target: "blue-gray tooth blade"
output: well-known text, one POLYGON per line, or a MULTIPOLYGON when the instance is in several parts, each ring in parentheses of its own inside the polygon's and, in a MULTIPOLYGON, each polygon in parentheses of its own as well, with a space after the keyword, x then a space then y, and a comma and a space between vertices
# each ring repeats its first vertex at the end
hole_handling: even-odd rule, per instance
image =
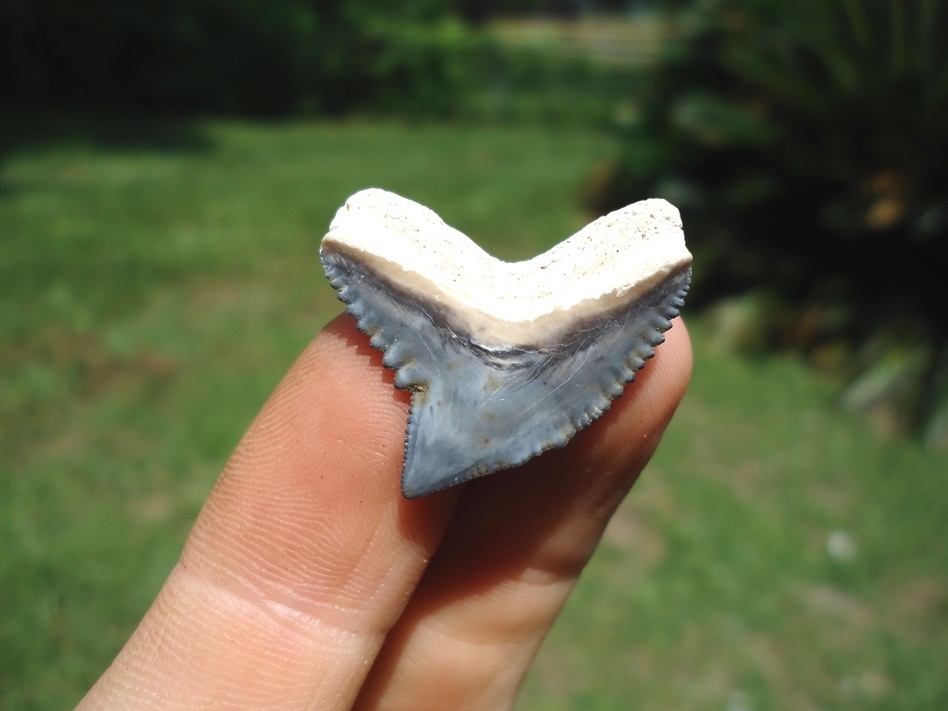
POLYGON ((609 311, 586 316, 543 345, 487 346, 451 324, 450 314, 434 300, 422 299, 400 288, 390 276, 340 252, 323 250, 321 257, 326 274, 373 347, 384 351, 383 364, 396 370, 395 386, 412 392, 401 486, 405 497, 414 498, 522 463, 548 449, 564 446, 574 434, 602 415, 654 353, 681 307, 690 282, 691 266, 680 266, 631 301, 609 311))

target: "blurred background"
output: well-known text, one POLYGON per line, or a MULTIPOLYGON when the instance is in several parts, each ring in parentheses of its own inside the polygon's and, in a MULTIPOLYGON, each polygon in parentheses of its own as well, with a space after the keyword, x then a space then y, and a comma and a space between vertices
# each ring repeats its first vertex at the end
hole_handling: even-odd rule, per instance
POLYGON ((398 4, 372 0, 0 0, 0 630, 0 709, 54 709, 74 704, 115 656, 174 564, 191 524, 232 448, 281 376, 322 325, 341 310, 317 263, 318 243, 335 211, 355 190, 376 185, 424 203, 500 258, 520 260, 548 248, 600 214, 643 197, 664 196, 680 208, 695 261, 695 282, 686 313, 697 351, 693 385, 657 456, 621 509, 527 681, 522 709, 879 709, 948 709, 948 312, 944 290, 948 251, 948 9, 940 0, 409 0, 398 4))

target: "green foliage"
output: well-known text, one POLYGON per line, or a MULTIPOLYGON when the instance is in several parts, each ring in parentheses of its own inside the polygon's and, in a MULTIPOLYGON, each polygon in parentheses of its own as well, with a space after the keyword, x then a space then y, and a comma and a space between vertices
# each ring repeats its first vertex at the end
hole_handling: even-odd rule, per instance
POLYGON ((628 70, 600 67, 579 59, 554 59, 535 52, 502 47, 485 29, 471 28, 452 15, 453 1, 423 0, 395 4, 374 0, 320 2, 310 0, 148 0, 132 3, 115 0, 91 0, 80 5, 66 0, 44 0, 33 3, 0 3, 0 67, 5 68, 5 99, 19 107, 72 108, 266 116, 337 116, 345 114, 386 114, 415 118, 538 121, 561 124, 604 124, 628 79, 628 70))
MULTIPOLYGON (((948 316, 941 287, 948 258, 948 23, 948 8, 936 0, 740 0, 698 3, 695 13, 684 17, 683 38, 672 45, 640 107, 640 119, 623 130, 621 155, 592 190, 591 201, 600 211, 646 195, 663 194, 680 207, 699 261, 694 296, 702 300, 764 287, 797 312, 775 336, 774 344, 816 349, 838 342, 859 345, 882 334, 894 343, 919 336, 932 344, 922 380, 931 380, 948 359, 948 316)), ((922 418, 938 404, 914 398, 912 416, 922 418)))
POLYGON ((450 3, 443 0, 419 0, 395 5, 374 0, 348 2, 313 0, 151 0, 131 3, 120 0, 93 0, 78 4, 67 0, 45 0, 34 3, 6 3, 0 10, 0 66, 5 67, 8 98, 22 105, 112 107, 282 115, 296 112, 338 114, 355 108, 368 110, 398 106, 412 112, 439 115, 451 110, 463 84, 476 81, 468 67, 482 66, 477 54, 489 51, 484 39, 450 22, 450 3))
POLYGON ((447 21, 425 25, 417 23, 379 21, 369 25, 364 40, 366 49, 363 70, 373 110, 422 117, 445 117, 458 114, 466 108, 470 94, 486 83, 492 67, 500 60, 497 48, 485 35, 472 32, 459 22, 447 21))

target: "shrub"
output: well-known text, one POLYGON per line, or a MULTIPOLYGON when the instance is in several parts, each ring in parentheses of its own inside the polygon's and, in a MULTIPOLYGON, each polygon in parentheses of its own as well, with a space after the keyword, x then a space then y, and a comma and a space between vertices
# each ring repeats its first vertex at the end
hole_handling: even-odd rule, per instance
POLYGON ((948 414, 948 387, 936 385, 948 381, 948 317, 941 286, 948 260, 948 10, 937 0, 735 0, 699 3, 694 13, 683 18, 683 38, 673 43, 641 101, 639 119, 621 131, 621 151, 592 187, 589 201, 599 212, 653 193, 666 196, 680 207, 698 261, 694 296, 703 303, 725 296, 763 290, 782 305, 780 328, 770 328, 770 346, 796 346, 821 359, 833 352, 858 375, 884 381, 863 404, 899 401, 900 422, 933 422, 948 414), (882 363, 906 363, 884 379, 877 376, 882 363), (895 387, 911 363, 911 386, 895 387))
POLYGON ((458 98, 459 83, 470 80, 465 66, 478 66, 477 55, 484 52, 484 42, 449 20, 450 3, 445 0, 421 0, 393 5, 376 0, 159 0, 90 0, 81 4, 64 0, 43 0, 0 5, 0 65, 5 69, 6 101, 28 106, 153 109, 280 115, 302 111, 336 114, 352 109, 395 105, 390 95, 399 94, 399 105, 417 112, 445 113, 458 98))

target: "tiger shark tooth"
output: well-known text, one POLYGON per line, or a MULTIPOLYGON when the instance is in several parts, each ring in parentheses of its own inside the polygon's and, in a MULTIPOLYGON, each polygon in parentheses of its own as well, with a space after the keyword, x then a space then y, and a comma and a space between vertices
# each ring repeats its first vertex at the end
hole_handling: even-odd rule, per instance
POLYGON ((374 347, 384 352, 382 364, 395 370, 395 387, 412 391, 401 484, 405 498, 418 497, 522 463, 548 449, 564 446, 575 434, 602 415, 654 353, 683 304, 691 277, 691 254, 687 251, 677 209, 661 199, 644 200, 602 217, 552 249, 528 261, 508 263, 493 258, 427 208, 381 189, 368 189, 353 195, 337 213, 321 244, 320 255, 327 277, 374 347))

